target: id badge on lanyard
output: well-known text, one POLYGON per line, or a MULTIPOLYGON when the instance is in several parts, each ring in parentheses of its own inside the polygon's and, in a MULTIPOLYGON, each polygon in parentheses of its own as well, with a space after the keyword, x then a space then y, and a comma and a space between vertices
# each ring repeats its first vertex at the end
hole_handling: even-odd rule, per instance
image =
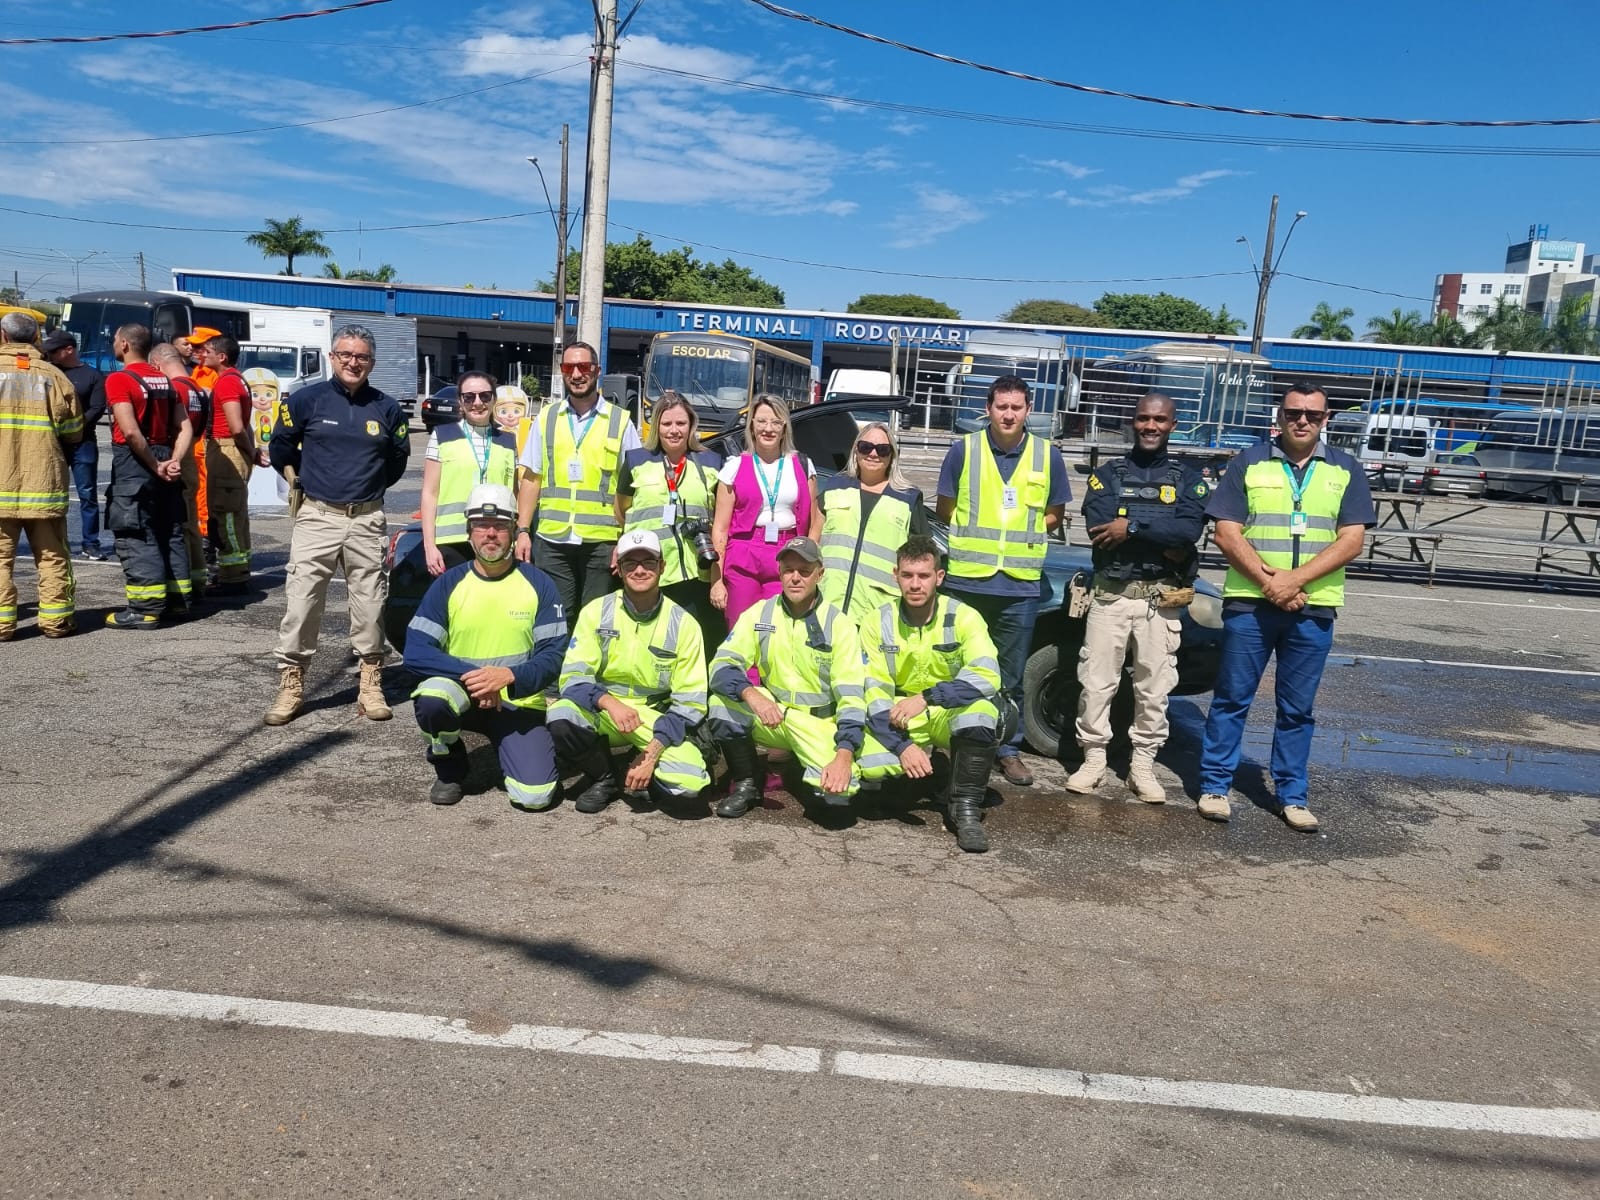
POLYGON ((1018 508, 1018 491, 1016 487, 1012 486, 1007 486, 1003 488, 1002 497, 1002 507, 1006 510, 1014 510, 1018 508))
POLYGON ((1296 511, 1291 514, 1290 523, 1291 536, 1302 537, 1307 534, 1309 526, 1307 514, 1301 511, 1296 511))
POLYGON ((567 483, 572 484, 582 483, 584 476, 584 465, 581 459, 573 458, 568 461, 567 468, 567 483))

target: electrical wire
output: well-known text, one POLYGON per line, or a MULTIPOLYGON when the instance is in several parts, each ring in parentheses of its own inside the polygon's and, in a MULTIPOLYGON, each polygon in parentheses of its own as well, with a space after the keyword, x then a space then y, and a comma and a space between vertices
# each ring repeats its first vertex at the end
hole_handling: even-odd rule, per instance
POLYGON ((953 56, 832 22, 764 0, 747 1, 775 15, 942 62, 1021 81, 1036 83, 1080 93, 1177 108, 1237 115, 1305 121, 1415 127, 1499 128, 1600 126, 1600 117, 1510 120, 1422 119, 1302 113, 1251 108, 1141 94, 1056 79, 953 56))
POLYGON ((1280 270, 1273 271, 1274 278, 1281 276, 1324 286, 1407 300, 1413 300, 1433 304, 1434 297, 1426 297, 1315 278, 1280 270))
POLYGON ((53 36, 18 38, 0 38, 0 45, 13 47, 52 44, 91 44, 130 40, 170 38, 195 34, 219 32, 322 17, 391 3, 393 0, 356 0, 342 5, 313 11, 292 13, 227 23, 160 31, 70 36, 53 36))

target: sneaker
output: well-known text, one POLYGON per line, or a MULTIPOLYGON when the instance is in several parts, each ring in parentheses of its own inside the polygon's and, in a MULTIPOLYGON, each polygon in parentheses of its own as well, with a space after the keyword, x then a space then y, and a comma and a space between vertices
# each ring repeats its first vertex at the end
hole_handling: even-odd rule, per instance
POLYGON ((85 547, 80 549, 74 557, 84 561, 107 561, 111 556, 100 550, 85 547))
POLYGON ((443 806, 457 804, 463 797, 463 788, 460 783, 437 780, 430 787, 428 798, 432 804, 443 806))
POLYGON ((160 618, 153 614, 141 613, 130 608, 106 615, 105 623, 108 628, 130 630, 154 630, 160 625, 160 618))
POLYGON ((1316 831, 1319 827, 1319 821, 1310 811, 1308 807, 1301 805, 1289 805, 1282 808, 1282 816, 1285 822, 1294 830, 1307 832, 1316 831))
POLYGON ((1231 806, 1227 795, 1216 793, 1205 793, 1199 799, 1197 807, 1200 815, 1208 819, 1221 822, 1229 821, 1231 814, 1231 806))

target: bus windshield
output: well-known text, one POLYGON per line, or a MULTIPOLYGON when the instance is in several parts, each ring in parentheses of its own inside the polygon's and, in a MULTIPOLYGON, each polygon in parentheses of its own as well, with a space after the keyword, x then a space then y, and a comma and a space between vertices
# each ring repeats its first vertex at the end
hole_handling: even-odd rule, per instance
POLYGON ((652 406, 666 389, 676 391, 695 405, 738 411, 750 399, 752 351, 746 344, 709 344, 703 341, 666 340, 658 337, 652 344, 646 369, 645 395, 652 406))

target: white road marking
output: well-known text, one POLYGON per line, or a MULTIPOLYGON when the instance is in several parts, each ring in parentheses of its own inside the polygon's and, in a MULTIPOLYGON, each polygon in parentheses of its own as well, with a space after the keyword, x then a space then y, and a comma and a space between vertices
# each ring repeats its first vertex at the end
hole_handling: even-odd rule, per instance
POLYGON ((525 1050, 789 1073, 828 1074, 895 1083, 1300 1118, 1578 1140, 1600 1140, 1600 1110, 1489 1105, 1107 1074, 881 1053, 827 1052, 819 1048, 518 1024, 494 1032, 473 1029, 464 1018, 28 977, 0 976, 0 1000, 25 1004, 192 1019, 487 1048, 525 1050))
POLYGON ((1457 597, 1429 595, 1418 593, 1369 593, 1346 588, 1346 595, 1389 600, 1400 600, 1416 602, 1509 608, 1525 611, 1544 611, 1577 614, 1600 614, 1600 608, 1572 607, 1560 604, 1536 603, 1531 600, 1523 603, 1467 599, 1457 597))
POLYGON ((1600 678, 1600 672, 1579 670, 1437 659, 1386 656, 1361 653, 1330 653, 1330 661, 1334 660, 1351 663, 1365 661, 1452 667, 1511 672, 1547 674, 1574 677, 1600 678))

